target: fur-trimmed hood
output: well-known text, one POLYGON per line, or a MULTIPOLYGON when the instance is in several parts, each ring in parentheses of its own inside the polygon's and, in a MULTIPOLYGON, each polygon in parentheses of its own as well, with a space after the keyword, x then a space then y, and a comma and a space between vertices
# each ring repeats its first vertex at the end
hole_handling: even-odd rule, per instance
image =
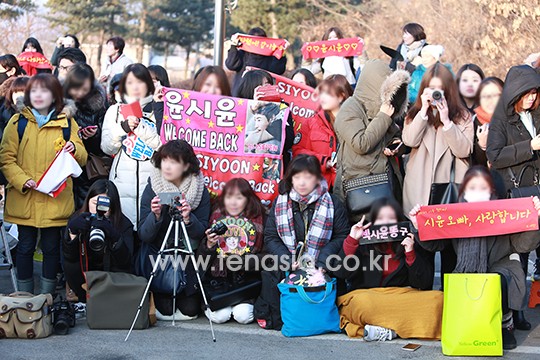
POLYGON ((8 92, 11 85, 16 78, 17 77, 11 77, 7 79, 1 84, 0 85, 0 97, 2 98, 6 96, 8 92))
POLYGON ((369 60, 363 68, 353 96, 363 104, 369 118, 374 118, 378 113, 383 102, 390 102, 396 110, 394 117, 404 115, 407 109, 408 99, 407 86, 410 81, 410 76, 408 72, 403 70, 399 70, 392 72, 387 63, 380 60, 369 60))
MULTIPOLYGON (((77 109, 73 100, 65 99, 65 104, 63 109, 61 113, 64 113, 68 118, 72 118, 75 116, 77 109)), ((15 106, 16 106, 16 110, 18 113, 22 111, 26 106, 24 103, 24 98, 22 97, 18 97, 15 106)))
POLYGON ((97 112, 105 107, 107 103, 107 97, 104 87, 96 81, 91 91, 85 98, 80 101, 75 101, 76 105, 79 110, 86 113, 93 113, 97 112))

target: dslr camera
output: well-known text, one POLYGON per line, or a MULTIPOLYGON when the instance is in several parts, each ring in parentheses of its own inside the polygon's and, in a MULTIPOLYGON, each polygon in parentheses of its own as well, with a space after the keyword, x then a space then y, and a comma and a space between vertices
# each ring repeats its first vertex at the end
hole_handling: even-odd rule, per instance
POLYGON ((95 224, 105 219, 105 214, 109 211, 110 207, 110 198, 106 196, 99 196, 97 200, 96 209, 96 214, 92 214, 86 219, 91 222, 91 229, 89 235, 88 241, 88 245, 90 249, 96 252, 101 252, 105 247, 105 232, 97 226, 95 224))
POLYGON ((228 229, 227 225, 221 222, 216 222, 210 229, 210 233, 213 233, 218 236, 224 235, 228 229))
POLYGON ((74 327, 76 322, 75 311, 72 305, 67 301, 63 300, 54 304, 52 309, 53 321, 53 327, 55 334, 60 335, 65 335, 68 333, 69 329, 74 327))

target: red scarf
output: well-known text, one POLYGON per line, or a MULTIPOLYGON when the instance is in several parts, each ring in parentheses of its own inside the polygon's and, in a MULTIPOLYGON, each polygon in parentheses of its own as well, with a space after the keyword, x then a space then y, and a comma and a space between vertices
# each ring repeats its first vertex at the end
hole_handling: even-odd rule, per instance
POLYGON ((478 121, 483 125, 487 123, 490 123, 492 115, 489 114, 479 106, 473 110, 475 111, 478 121))

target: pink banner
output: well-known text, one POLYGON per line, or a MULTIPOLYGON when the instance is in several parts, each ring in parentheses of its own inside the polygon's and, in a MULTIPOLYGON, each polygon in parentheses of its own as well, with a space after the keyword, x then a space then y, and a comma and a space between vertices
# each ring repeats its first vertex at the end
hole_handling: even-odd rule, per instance
POLYGON ((358 37, 354 38, 348 38, 304 43, 301 50, 304 59, 317 59, 331 56, 352 57, 361 55, 363 50, 364 43, 363 39, 358 37))
POLYGON ((248 180, 263 202, 268 205, 277 195, 277 187, 282 171, 282 155, 285 137, 285 129, 290 108, 283 104, 198 93, 193 91, 165 88, 164 92, 164 114, 161 135, 163 143, 177 139, 183 139, 192 145, 198 157, 207 186, 212 195, 217 196, 227 181, 236 177, 242 177, 248 180))
MULTIPOLYGON (((298 132, 302 123, 315 115, 319 108, 318 97, 317 93, 314 88, 312 88, 307 85, 299 83, 283 76, 268 72, 273 77, 276 84, 282 100, 288 104, 290 109, 291 115, 295 123, 295 132, 298 132)), ((246 66, 246 71, 255 70, 259 68, 246 66)))

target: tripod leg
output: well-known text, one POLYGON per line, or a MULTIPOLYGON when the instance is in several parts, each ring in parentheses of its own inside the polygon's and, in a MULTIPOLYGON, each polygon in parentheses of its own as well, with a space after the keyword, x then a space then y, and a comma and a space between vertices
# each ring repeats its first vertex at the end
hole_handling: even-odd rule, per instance
POLYGON ((155 262, 149 279, 142 297, 140 302, 138 306, 136 314, 129 331, 124 341, 127 341, 134 328, 134 327, 142 309, 145 300, 158 267, 161 262, 162 255, 166 245, 172 229, 173 223, 171 222, 164 238, 158 254, 157 258, 155 262))
MULTIPOLYGON (((187 231, 186 227, 183 221, 181 222, 184 238, 186 244, 193 267, 194 267, 197 278, 202 295, 205 306, 205 311, 209 309, 209 307, 206 295, 203 286, 194 252, 193 251, 187 231)), ((210 326, 213 342, 216 342, 215 334, 214 332, 212 320, 208 318, 210 326)))
POLYGON ((177 289, 176 284, 177 286, 177 279, 178 263, 177 258, 178 254, 179 238, 179 225, 177 220, 175 221, 174 222, 175 226, 175 230, 174 247, 175 245, 174 254, 174 262, 173 267, 174 271, 173 278, 173 306, 172 310, 173 312, 173 316, 172 325, 175 326, 176 303, 177 289))
POLYGON ((15 271, 15 269, 9 246, 7 235, 4 228, 4 223, 1 219, 0 222, 0 235, 2 238, 5 253, 5 257, 7 261, 10 265, 10 268, 9 268, 11 276, 12 284, 14 288, 14 291, 17 292, 18 290, 17 279, 15 271))

